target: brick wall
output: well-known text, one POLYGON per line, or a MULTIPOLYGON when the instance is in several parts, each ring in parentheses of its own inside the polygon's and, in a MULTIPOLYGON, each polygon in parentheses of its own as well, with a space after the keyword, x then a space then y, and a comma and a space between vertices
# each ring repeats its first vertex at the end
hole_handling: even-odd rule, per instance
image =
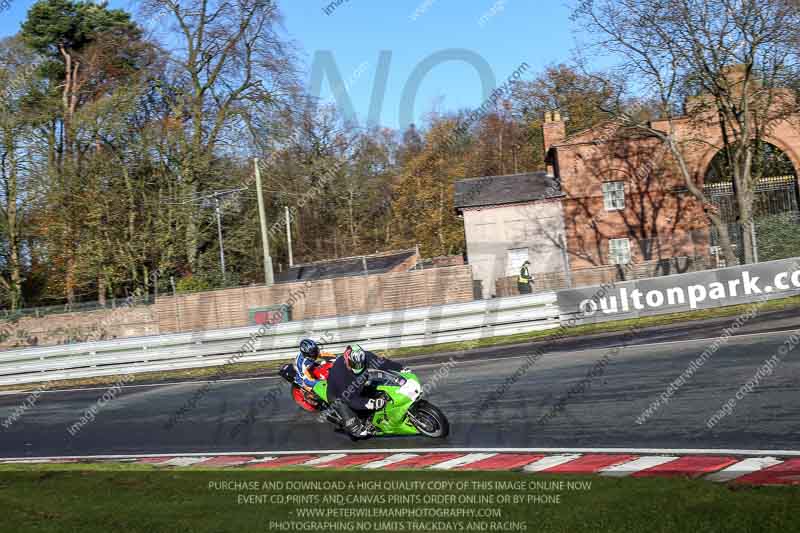
POLYGON ((311 318, 341 316, 470 301, 473 297, 471 268, 466 265, 408 272, 346 277, 306 282, 280 284, 270 287, 256 286, 205 292, 173 297, 159 297, 155 305, 160 331, 164 333, 184 331, 197 331, 250 325, 249 312, 252 308, 289 303, 292 308, 292 320, 311 318))
POLYGON ((25 317, 13 322, 0 322, 0 349, 7 349, 28 346, 65 344, 70 343, 104 340, 127 337, 154 335, 159 333, 157 318, 153 306, 138 306, 128 307, 122 306, 115 309, 47 315, 42 317, 25 317))
POLYGON ((566 136, 566 124, 562 119, 560 112, 545 112, 544 122, 542 126, 543 131, 544 147, 545 156, 552 145, 556 144, 564 140, 566 136))
MULTIPOLYGON (((566 288, 566 279, 563 272, 548 272, 546 273, 534 273, 535 281, 532 289, 532 293, 553 291, 566 288)), ((496 293, 498 297, 513 296, 519 295, 518 286, 518 276, 511 276, 501 278, 496 281, 496 293)))
MULTIPOLYGON (((705 270, 713 267, 707 257, 672 257, 674 258, 630 264, 627 268, 611 265, 575 270, 571 271, 572 287, 593 286, 611 282, 657 277, 667 275, 705 270)), ((563 272, 536 273, 533 292, 553 291, 567 288, 566 278, 563 272)), ((519 294, 517 286, 517 276, 498 279, 497 284, 498 296, 513 296, 519 294)))
MULTIPOLYGON (((685 183, 676 161, 658 139, 616 127, 613 122, 608 122, 569 138, 555 147, 557 166, 565 194, 564 211, 572 270, 584 269, 608 263, 609 239, 630 238, 634 262, 643 262, 655 257, 709 256, 709 222, 699 201, 686 191, 685 183), (603 204, 602 185, 608 181, 624 181, 626 204, 620 211, 606 210, 603 204)), ((666 132, 673 129, 693 181, 701 186, 712 159, 724 144, 716 113, 712 111, 698 110, 672 122, 654 121, 652 128, 666 132)), ((800 131, 797 114, 785 119, 771 121, 764 139, 784 152, 800 175, 800 131)), ((776 107, 783 107, 781 92, 775 98, 776 107)), ((794 104, 794 94, 787 91, 782 94, 794 104)))
POLYGON ((116 309, 48 315, 43 317, 26 317, 13 322, 0 322, 0 350, 18 347, 52 345, 179 332, 245 326, 250 325, 249 312, 251 308, 287 303, 292 303, 292 319, 297 320, 306 318, 340 316, 469 301, 473 300, 471 267, 463 265, 416 271, 329 279, 310 282, 279 284, 272 287, 246 287, 199 293, 175 297, 159 297, 154 305, 146 306, 120 307, 116 309))
POLYGON ((700 202, 687 192, 677 192, 684 188, 684 182, 671 155, 662 148, 655 138, 637 137, 621 139, 612 139, 598 145, 578 138, 574 143, 557 148, 561 182, 566 196, 563 202, 568 247, 572 270, 580 270, 609 264, 609 240, 614 239, 629 239, 632 261, 638 263, 651 261, 655 257, 675 257, 708 255, 708 223, 700 202), (625 196, 625 207, 619 210, 606 209, 603 197, 604 182, 623 182, 625 196))

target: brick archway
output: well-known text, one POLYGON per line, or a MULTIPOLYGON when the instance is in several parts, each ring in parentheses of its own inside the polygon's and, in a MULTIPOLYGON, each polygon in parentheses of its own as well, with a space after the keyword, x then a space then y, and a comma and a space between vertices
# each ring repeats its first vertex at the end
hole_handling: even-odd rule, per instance
MULTIPOLYGON (((791 162, 793 167, 796 178, 800 181, 800 129, 788 124, 782 123, 774 130, 779 134, 765 136, 761 141, 771 144, 783 152, 791 162)), ((717 136, 714 140, 712 147, 703 152, 703 154, 695 168, 693 174, 698 178, 704 180, 710 165, 714 157, 720 152, 722 144, 721 136, 717 136)))
MULTIPOLYGON (((797 214, 800 201, 798 194, 800 187, 800 131, 790 124, 782 122, 760 141, 770 145, 777 151, 785 155, 794 174, 793 179, 787 179, 790 173, 788 165, 775 175, 762 176, 770 179, 764 182, 754 183, 753 217, 762 217, 766 215, 790 212, 797 214)), ((735 187, 727 180, 713 184, 705 182, 714 159, 723 151, 721 135, 711 136, 713 130, 710 126, 706 131, 709 135, 706 142, 712 146, 701 152, 702 156, 696 159, 694 177, 697 183, 702 183, 707 200, 716 207, 720 216, 727 222, 729 235, 737 253, 741 254, 743 249, 742 240, 744 236, 738 222, 739 208, 735 198, 735 187)), ((713 225, 709 224, 709 242, 713 249, 717 248, 719 255, 720 238, 713 225)))

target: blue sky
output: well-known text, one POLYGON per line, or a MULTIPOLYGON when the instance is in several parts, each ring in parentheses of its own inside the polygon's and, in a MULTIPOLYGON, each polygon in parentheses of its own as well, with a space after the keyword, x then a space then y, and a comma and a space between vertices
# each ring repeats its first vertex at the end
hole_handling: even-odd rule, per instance
MULTIPOLYGON (((362 126, 366 121, 381 51, 391 51, 384 102, 380 109, 380 124, 397 128, 400 124, 401 95, 414 69, 423 61, 445 50, 458 49, 484 60, 489 68, 482 68, 484 78, 493 77, 500 85, 524 62, 530 65, 529 73, 539 72, 546 65, 568 60, 574 46, 568 7, 560 0, 411 0, 393 2, 373 0, 345 0, 328 15, 322 10, 331 0, 278 0, 285 16, 286 32, 299 44, 306 83, 310 80, 312 60, 318 51, 330 51, 349 90, 356 115, 362 126)), ((448 111, 466 107, 478 107, 483 100, 482 80, 474 67, 461 61, 449 61, 437 65, 422 80, 413 110, 413 120, 419 123, 430 110, 448 111)), ((0 20, 0 34, 10 35, 16 32, 33 0, 12 0, 13 4, 0 20)), ((327 77, 322 81, 322 99, 333 101, 327 77)), ((130 0, 113 0, 111 6, 132 9, 137 5, 130 0)))

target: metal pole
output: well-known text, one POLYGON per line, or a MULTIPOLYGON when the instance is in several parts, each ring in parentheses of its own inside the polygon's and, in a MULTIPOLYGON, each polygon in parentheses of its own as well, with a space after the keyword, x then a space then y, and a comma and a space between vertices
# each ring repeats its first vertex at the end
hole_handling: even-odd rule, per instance
POLYGON ((218 231, 218 236, 220 251, 220 261, 223 280, 224 282, 226 279, 226 270, 224 250, 223 237, 222 230, 221 215, 220 202, 219 197, 215 197, 215 209, 217 221, 218 231))
POLYGON ((272 261, 269 250, 269 240, 267 228, 262 185, 258 158, 254 158, 254 162, 257 191, 258 206, 262 239, 265 284, 271 287, 274 283, 274 277, 272 261))
POLYGON ((291 220, 290 216, 289 207, 285 205, 285 210, 286 230, 287 238, 288 254, 289 268, 293 267, 293 254, 292 247, 291 224, 291 220))

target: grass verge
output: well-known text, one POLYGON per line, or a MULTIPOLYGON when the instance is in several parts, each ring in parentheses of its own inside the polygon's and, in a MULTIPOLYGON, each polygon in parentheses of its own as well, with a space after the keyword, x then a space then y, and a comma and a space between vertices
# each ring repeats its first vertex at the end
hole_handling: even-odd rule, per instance
POLYGON ((91 532, 120 531, 144 533, 278 531, 511 531, 566 532, 763 532, 796 530, 800 490, 788 487, 733 487, 683 479, 618 479, 594 477, 536 476, 510 472, 387 472, 286 470, 282 471, 212 470, 186 470, 154 471, 137 467, 38 466, 0 468, 0 503, 3 531, 91 532))
MULTIPOLYGON (((753 304, 743 304, 721 308, 699 310, 595 324, 574 326, 567 331, 565 336, 570 337, 651 327, 690 321, 735 316, 744 312, 753 304)), ((245 377, 272 374, 285 362, 270 361, 266 362, 238 363, 225 366, 224 376, 220 376, 220 367, 211 367, 136 374, 129 383, 148 383, 174 381, 245 377)), ((545 341, 553 336, 553 330, 545 330, 506 336, 409 348, 392 349, 385 352, 388 357, 401 358, 462 351, 479 348, 514 344, 536 341, 545 341)), ((50 384, 50 389, 89 386, 110 385, 118 381, 118 376, 90 378, 56 381, 50 384)), ((796 308, 800 308, 800 295, 788 298, 767 301, 760 308, 760 313, 796 308)), ((0 391, 17 390, 31 390, 37 387, 36 383, 0 387, 0 391)))

